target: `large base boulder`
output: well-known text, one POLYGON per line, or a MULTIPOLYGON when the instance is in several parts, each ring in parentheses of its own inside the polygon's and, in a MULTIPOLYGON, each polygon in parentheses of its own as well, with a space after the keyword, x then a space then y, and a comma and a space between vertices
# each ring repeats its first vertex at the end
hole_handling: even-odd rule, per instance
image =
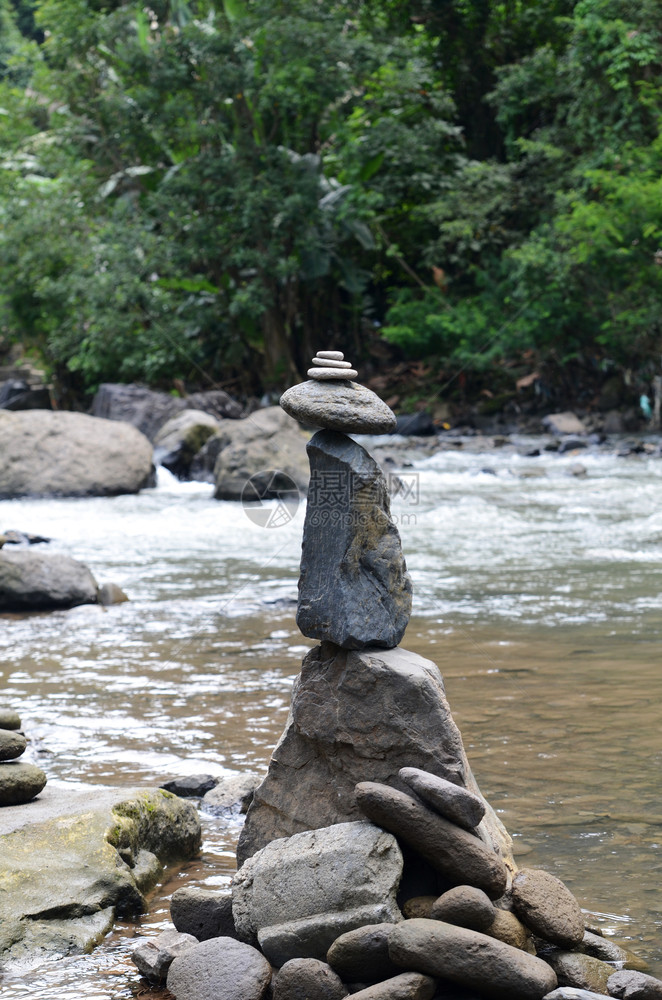
POLYGON ((113 422, 77 413, 34 410, 15 412, 0 410, 0 500, 28 496, 106 496, 137 492, 153 483, 152 446, 144 435, 128 424, 113 422))
MULTIPOLYGON (((238 845, 237 856, 239 865, 270 841, 307 830, 364 818, 356 801, 355 786, 360 781, 378 781, 405 792, 409 789, 398 774, 401 767, 415 767, 451 780, 480 796, 466 756, 459 731, 452 717, 438 668, 430 661, 406 649, 348 651, 326 642, 306 655, 301 673, 295 682, 289 718, 283 734, 272 755, 267 776, 255 792, 238 845)), ((490 807, 486 803, 486 812, 477 833, 503 857, 513 871, 511 839, 490 807)))
POLYGON ((96 603, 98 599, 97 582, 86 565, 66 555, 37 553, 27 550, 11 552, 2 549, 0 553, 0 611, 27 611, 69 608, 84 604, 96 603))

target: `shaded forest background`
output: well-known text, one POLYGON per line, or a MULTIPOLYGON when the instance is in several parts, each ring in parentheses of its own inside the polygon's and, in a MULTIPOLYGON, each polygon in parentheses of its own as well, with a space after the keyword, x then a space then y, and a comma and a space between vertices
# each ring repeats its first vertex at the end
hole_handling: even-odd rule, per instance
POLYGON ((497 407, 517 394, 547 404, 567 400, 589 407, 649 392, 652 379, 662 373, 662 8, 656 0, 347 0, 152 0, 147 4, 107 0, 0 0, 0 354, 19 344, 46 367, 63 398, 84 400, 103 381, 141 381, 156 387, 226 387, 239 394, 262 394, 304 377, 312 352, 323 347, 341 348, 367 373, 390 370, 405 379, 405 404, 431 383, 497 407))

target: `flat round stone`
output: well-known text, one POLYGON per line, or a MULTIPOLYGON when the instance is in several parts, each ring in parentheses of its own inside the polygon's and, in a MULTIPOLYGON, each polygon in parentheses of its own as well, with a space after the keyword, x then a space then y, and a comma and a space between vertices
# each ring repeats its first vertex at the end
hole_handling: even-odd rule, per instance
POLYGON ((22 755, 26 749, 27 743, 25 736, 18 732, 0 729, 0 761, 6 761, 15 759, 22 755))
POLYGON ((289 415, 306 425, 349 433, 382 434, 391 432, 395 428, 396 420, 394 413, 376 394, 364 386, 352 381, 325 382, 311 380, 292 387, 281 396, 280 405, 289 415))
POLYGON ((319 358, 324 359, 340 361, 344 360, 344 353, 339 351, 318 351, 316 356, 319 358))
POLYGON ((352 368, 346 369, 342 369, 326 367, 317 368, 313 367, 307 371, 308 377, 319 380, 356 379, 358 376, 358 372, 352 368))
POLYGON ((312 360, 313 365, 329 368, 347 369, 351 369, 352 366, 350 362, 331 359, 323 359, 315 357, 312 360))

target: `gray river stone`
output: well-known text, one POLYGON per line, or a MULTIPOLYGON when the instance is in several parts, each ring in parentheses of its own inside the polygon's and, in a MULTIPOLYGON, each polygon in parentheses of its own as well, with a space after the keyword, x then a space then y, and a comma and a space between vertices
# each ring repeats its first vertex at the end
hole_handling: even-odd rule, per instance
POLYGON ((380 981, 396 975, 400 970, 390 959, 388 949, 388 941, 394 923, 380 923, 361 927, 339 936, 330 947, 327 954, 327 961, 345 982, 359 982, 370 983, 380 981))
POLYGON ((485 813, 485 804, 482 799, 455 783, 416 768, 402 768, 399 773, 400 778, 432 809, 451 821, 469 830, 473 830, 481 821, 485 813))
POLYGON ((311 469, 307 508, 304 522, 297 623, 304 636, 330 641, 345 649, 360 649, 370 646, 393 648, 400 643, 411 614, 412 586, 402 551, 399 534, 391 519, 388 489, 384 475, 367 451, 345 435, 326 430, 316 433, 307 446, 311 469))
POLYGON ((167 978, 167 990, 178 1000, 261 1000, 270 985, 272 974, 270 965, 257 949, 228 937, 217 937, 190 947, 170 965, 167 978))
MULTIPOLYGON (((193 805, 163 791, 130 791, 91 786, 84 791, 71 791, 61 786, 55 791, 47 789, 37 801, 0 810, 0 963, 9 970, 62 955, 87 953, 111 928, 116 916, 135 916, 146 908, 143 893, 156 884, 164 863, 189 858, 199 851, 201 836, 198 815, 193 805)), ((20 765, 3 764, 2 769, 20 765)))
POLYGON ((442 978, 477 991, 483 997, 493 1000, 538 1000, 557 986, 556 974, 547 963, 479 932, 438 921, 420 918, 405 921, 395 927, 389 938, 389 950, 392 960, 403 968, 442 978))
POLYGON ((357 800, 360 808, 370 820, 388 830, 418 853, 437 871, 454 885, 468 885, 483 889, 490 898, 499 898, 507 888, 508 874, 504 861, 477 837, 429 810, 421 801, 411 795, 376 782, 361 782, 356 785, 357 800))
POLYGON ((560 986, 568 986, 600 993, 607 994, 607 982, 614 970, 613 966, 589 955, 568 951, 554 950, 545 954, 545 959, 555 972, 560 986))
MULTIPOLYGON (((400 767, 411 765, 444 777, 450 776, 476 794, 480 794, 467 760, 460 733, 452 717, 439 670, 433 662, 405 649, 348 651, 326 643, 311 650, 304 659, 301 673, 295 681, 289 717, 283 734, 272 754, 266 778, 257 788, 239 839, 237 854, 239 864, 270 841, 310 829, 363 818, 353 791, 357 782, 373 779, 406 790, 398 774, 400 767)), ((513 871, 512 841, 489 805, 478 829, 482 839, 502 855, 513 871)))
POLYGON ((15 710, 7 708, 0 708, 0 729, 5 730, 18 730, 21 726, 21 720, 19 714, 15 710))
POLYGON ((21 756, 25 751, 27 747, 27 739, 19 732, 0 729, 0 761, 6 761, 13 760, 21 756))
POLYGON ((541 869, 522 868, 513 880, 512 893, 513 906, 516 914, 533 932, 545 940, 564 948, 573 948, 582 942, 585 931, 584 918, 578 902, 562 881, 555 876, 541 869))
POLYGON ((327 963, 310 958, 288 960, 280 969, 275 979, 273 991, 273 1000, 342 1000, 350 993, 340 978, 327 963))
POLYGON ((307 434, 277 406, 256 410, 243 420, 220 420, 218 432, 207 440, 201 452, 206 450, 213 461, 214 498, 220 500, 251 500, 279 497, 282 492, 294 487, 304 495, 308 486, 309 470, 306 452, 307 434), (246 492, 248 479, 252 485, 249 493, 246 492))
POLYGON ((0 611, 23 611, 67 608, 97 602, 97 584, 88 566, 64 554, 39 553, 28 550, 6 552, 3 548, 0 552, 0 611))
POLYGON ((620 970, 610 975, 607 985, 610 996, 623 1000, 662 1000, 662 981, 638 971, 620 970))
POLYGON ((143 976, 151 982, 158 983, 165 981, 169 968, 173 961, 192 946, 199 943, 195 936, 172 929, 168 929, 156 937, 144 940, 131 952, 131 959, 143 976))
POLYGON ((31 496, 103 496, 134 493, 152 483, 152 446, 145 436, 129 424, 96 418, 85 414, 60 411, 33 410, 18 412, 0 411, 0 498, 31 496))
POLYGON ((227 889, 214 890, 195 886, 183 886, 173 893, 170 903, 170 912, 173 923, 178 931, 192 935, 199 941, 221 936, 237 937, 232 914, 232 901, 231 892, 227 889))
POLYGON ((432 918, 476 930, 485 931, 493 924, 496 911, 489 897, 480 889, 467 885, 454 887, 443 894, 435 901, 431 908, 430 914, 432 918))
POLYGON ((396 426, 396 417, 392 410, 371 390, 353 381, 332 381, 310 380, 287 389, 280 399, 280 405, 288 414, 306 426, 324 428, 352 434, 389 434, 396 426))
POLYGON ((34 764, 17 761, 6 761, 0 765, 0 806, 18 806, 31 801, 42 791, 46 784, 47 778, 43 770, 34 764))
POLYGON ((402 873, 402 855, 394 837, 369 823, 343 823, 329 827, 301 833, 286 839, 273 841, 246 861, 234 877, 232 884, 233 916, 238 935, 244 940, 258 939, 263 952, 278 967, 293 958, 325 958, 330 945, 341 934, 367 923, 394 922, 402 918, 396 903, 396 894, 402 873))

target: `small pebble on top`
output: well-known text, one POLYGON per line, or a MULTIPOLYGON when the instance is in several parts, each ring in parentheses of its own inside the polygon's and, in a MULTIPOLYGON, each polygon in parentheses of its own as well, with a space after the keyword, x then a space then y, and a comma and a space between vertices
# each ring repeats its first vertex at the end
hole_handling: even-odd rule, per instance
POLYGON ((342 380, 352 380, 358 378, 358 372, 352 368, 350 363, 344 360, 344 354, 339 351, 320 351, 312 361, 313 367, 307 373, 309 378, 321 381, 342 380))

